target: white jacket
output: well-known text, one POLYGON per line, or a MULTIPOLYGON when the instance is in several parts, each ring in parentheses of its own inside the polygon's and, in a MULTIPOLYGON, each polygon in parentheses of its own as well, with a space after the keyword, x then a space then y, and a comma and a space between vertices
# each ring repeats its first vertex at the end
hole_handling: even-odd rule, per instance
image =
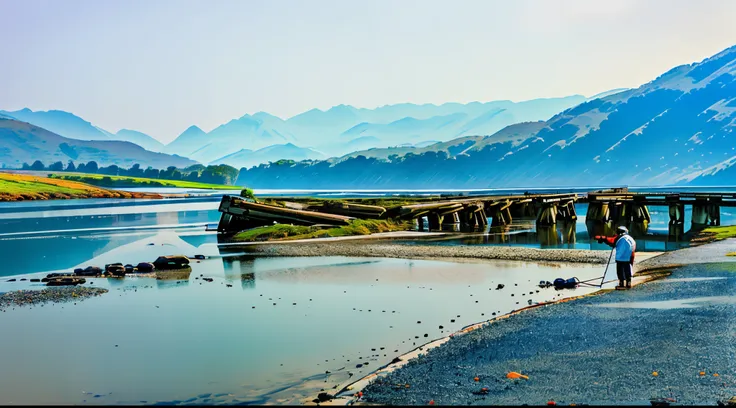
POLYGON ((636 251, 636 243, 634 239, 628 234, 624 234, 617 240, 616 247, 616 255, 615 260, 618 262, 630 262, 632 254, 636 251))

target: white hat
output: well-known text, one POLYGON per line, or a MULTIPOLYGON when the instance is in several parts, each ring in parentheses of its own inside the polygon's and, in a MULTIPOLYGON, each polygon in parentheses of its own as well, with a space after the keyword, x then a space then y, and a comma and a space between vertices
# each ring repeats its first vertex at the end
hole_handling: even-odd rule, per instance
POLYGON ((629 232, 627 228, 624 226, 619 226, 617 229, 617 231, 623 231, 621 232, 627 233, 629 232))

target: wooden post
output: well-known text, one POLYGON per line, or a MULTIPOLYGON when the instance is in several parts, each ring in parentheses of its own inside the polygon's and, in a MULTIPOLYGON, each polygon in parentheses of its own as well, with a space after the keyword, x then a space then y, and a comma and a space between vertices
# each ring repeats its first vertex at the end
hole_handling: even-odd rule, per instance
POLYGON ((435 212, 432 212, 428 214, 429 228, 430 231, 434 230, 435 231, 440 230, 443 217, 439 215, 439 214, 435 212))
POLYGON ((671 221, 668 230, 668 240, 673 241, 680 241, 684 234, 684 227, 682 223, 678 224, 671 221))
POLYGON ((477 222, 475 215, 475 212, 471 210, 468 210, 467 213, 468 226, 472 229, 476 228, 477 222))
POLYGON ((551 226, 556 224, 557 214, 557 207, 555 203, 545 203, 540 212, 537 218, 537 226, 551 226))
POLYGON ((674 202, 669 205, 669 214, 670 218, 669 225, 682 225, 684 222, 684 204, 678 202, 674 202))
POLYGON ((701 201, 696 201, 692 206, 692 216, 691 223, 693 227, 700 227, 708 225, 708 204, 701 201))
POLYGON ((222 213, 221 219, 218 225, 218 232, 226 232, 228 231, 228 227, 232 218, 232 215, 227 213, 222 213))
POLYGON ((570 216, 570 220, 575 221, 577 220, 577 215, 575 207, 575 203, 574 201, 570 201, 567 206, 568 208, 568 212, 570 216))
POLYGON ((719 226, 721 225, 720 220, 721 219, 720 214, 720 206, 721 205, 712 203, 707 206, 708 217, 709 217, 710 222, 709 222, 711 226, 719 226))
POLYGON ((609 203, 606 203, 598 201, 589 202, 586 220, 596 221, 607 222, 611 220, 609 203))
POLYGON ((459 224, 460 222, 460 218, 458 212, 455 212, 451 214, 452 216, 452 223, 455 224, 459 224))
POLYGON ((493 227, 506 225, 509 221, 506 216, 505 211, 501 211, 500 209, 496 207, 493 212, 492 214, 491 225, 493 227))

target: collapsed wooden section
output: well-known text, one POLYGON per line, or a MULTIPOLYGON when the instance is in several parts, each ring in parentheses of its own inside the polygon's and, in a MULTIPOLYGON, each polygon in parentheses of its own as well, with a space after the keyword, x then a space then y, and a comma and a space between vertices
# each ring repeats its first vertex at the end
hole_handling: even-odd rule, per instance
POLYGON ((354 219, 377 219, 416 220, 421 231, 426 223, 430 230, 439 230, 448 226, 459 226, 461 230, 469 230, 484 229, 490 222, 493 227, 509 225, 515 216, 526 217, 535 216, 539 225, 554 225, 558 220, 573 221, 577 219, 574 204, 580 197, 576 194, 554 194, 538 195, 524 194, 509 196, 488 196, 468 198, 449 198, 439 201, 423 203, 399 205, 388 208, 351 202, 326 202, 316 205, 308 205, 284 202, 282 206, 257 203, 235 196, 223 196, 219 210, 223 214, 217 231, 224 232, 237 232, 244 229, 276 223, 335 226, 345 225, 354 219))
POLYGON ((221 201, 219 210, 222 214, 218 228, 218 232, 238 232, 245 229, 277 223, 303 225, 322 225, 335 226, 348 225, 350 220, 356 218, 347 216, 307 210, 300 210, 251 202, 240 197, 224 195, 221 201))

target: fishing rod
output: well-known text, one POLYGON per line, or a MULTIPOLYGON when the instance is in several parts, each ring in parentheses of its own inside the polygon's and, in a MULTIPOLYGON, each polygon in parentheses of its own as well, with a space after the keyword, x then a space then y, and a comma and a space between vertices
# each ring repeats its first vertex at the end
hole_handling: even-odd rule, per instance
POLYGON ((611 250, 604 274, 601 278, 601 283, 597 286, 601 288, 604 283, 604 280, 608 270, 613 253, 615 249, 615 247, 611 249, 611 250))

